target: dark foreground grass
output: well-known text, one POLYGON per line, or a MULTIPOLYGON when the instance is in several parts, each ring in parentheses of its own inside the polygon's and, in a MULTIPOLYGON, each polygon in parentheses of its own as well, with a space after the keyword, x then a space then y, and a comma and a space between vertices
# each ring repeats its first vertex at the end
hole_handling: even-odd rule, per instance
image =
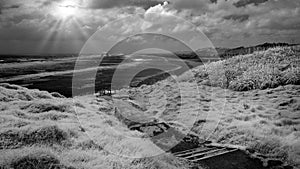
POLYGON ((19 129, 15 128, 16 129, 10 129, 6 131, 2 131, 0 134, 0 138, 1 140, 0 144, 0 148, 13 148, 20 147, 26 145, 45 144, 49 145, 54 144, 61 144, 66 143, 69 138, 70 134, 55 125, 51 126, 44 126, 32 128, 19 129))
MULTIPOLYGON (((100 139, 109 138, 108 142, 113 142, 116 147, 118 143, 126 142, 125 138, 121 138, 110 134, 107 130, 108 126, 107 121, 111 121, 110 125, 120 128, 123 128, 110 111, 114 110, 108 105, 108 101, 96 102, 91 96, 91 100, 87 100, 88 97, 79 98, 77 103, 72 99, 64 98, 60 95, 36 90, 30 90, 19 86, 7 84, 0 84, 0 169, 139 169, 143 168, 152 169, 162 168, 167 169, 180 169, 189 168, 189 164, 185 161, 179 160, 169 154, 165 154, 158 157, 146 158, 137 162, 132 158, 128 158, 110 153, 104 149, 105 142, 95 141, 88 136, 87 131, 91 134, 99 134, 100 139), (83 120, 89 122, 93 119, 98 119, 95 124, 100 125, 99 129, 92 124, 79 125, 78 116, 83 120), (117 139, 118 142, 114 143, 117 139), (96 130, 98 131, 90 132, 96 130)), ((131 152, 136 152, 138 147, 132 146, 131 152)))
POLYGON ((57 154, 52 151, 51 149, 43 147, 27 147, 27 148, 11 150, 9 151, 2 151, 2 155, 0 159, 0 164, 1 168, 5 169, 9 169, 13 168, 18 169, 74 169, 74 167, 69 166, 65 164, 61 163, 60 159, 57 154))

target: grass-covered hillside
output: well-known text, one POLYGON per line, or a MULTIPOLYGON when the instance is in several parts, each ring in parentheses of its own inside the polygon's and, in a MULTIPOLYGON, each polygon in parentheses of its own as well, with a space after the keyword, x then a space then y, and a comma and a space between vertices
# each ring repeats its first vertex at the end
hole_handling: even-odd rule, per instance
POLYGON ((196 75, 197 81, 203 82, 199 84, 204 84, 214 86, 219 86, 224 88, 228 88, 237 91, 246 91, 256 89, 261 89, 274 88, 283 85, 293 84, 298 85, 300 84, 300 47, 278 47, 263 51, 252 53, 254 54, 236 56, 232 58, 226 60, 215 62, 209 63, 204 66, 199 67, 194 70, 196 75))
POLYGON ((73 99, 68 99, 56 93, 51 93, 35 90, 31 90, 18 86, 6 84, 0 84, 0 168, 7 169, 65 169, 119 169, 162 168, 177 169, 188 168, 188 164, 173 157, 167 154, 160 155, 156 157, 142 159, 137 161, 133 158, 119 156, 118 153, 141 157, 140 144, 128 145, 128 139, 124 136, 111 132, 110 127, 115 127, 127 134, 137 134, 128 129, 117 120, 113 115, 112 101, 101 99, 96 100, 93 96, 73 99), (113 153, 110 152, 111 148, 115 148, 113 153), (123 151, 130 153, 121 153, 123 151))

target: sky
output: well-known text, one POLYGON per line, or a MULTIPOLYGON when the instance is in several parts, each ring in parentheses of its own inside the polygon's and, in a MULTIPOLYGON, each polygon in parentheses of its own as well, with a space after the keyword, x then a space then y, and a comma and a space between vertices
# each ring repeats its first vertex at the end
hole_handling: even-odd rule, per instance
POLYGON ((98 52, 103 52, 119 42, 126 40, 132 46, 146 42, 151 43, 155 46, 168 46, 174 50, 182 50, 176 46, 178 43, 169 39, 176 39, 185 43, 193 49, 208 47, 230 47, 249 46, 267 42, 277 42, 300 43, 300 0, 170 0, 166 1, 160 0, 0 0, 0 54, 46 54, 79 53, 84 48, 93 44, 98 52), (152 33, 161 34, 167 39, 138 35, 145 33, 152 33), (155 43, 152 38, 157 39, 155 43))

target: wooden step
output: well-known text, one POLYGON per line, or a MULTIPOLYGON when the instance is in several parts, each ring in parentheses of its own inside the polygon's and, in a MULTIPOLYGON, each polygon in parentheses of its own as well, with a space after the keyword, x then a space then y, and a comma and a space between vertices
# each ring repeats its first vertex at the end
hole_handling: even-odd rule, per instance
POLYGON ((171 154, 175 155, 188 152, 197 150, 205 147, 198 147, 196 148, 186 150, 173 153, 171 154))
POLYGON ((206 154, 205 156, 195 159, 189 161, 193 162, 198 162, 202 160, 204 160, 210 158, 211 158, 222 155, 229 153, 231 153, 236 151, 239 149, 232 149, 228 151, 216 151, 211 153, 213 154, 206 154))
POLYGON ((198 149, 195 150, 187 151, 183 153, 179 153, 174 156, 184 158, 187 156, 192 155, 196 153, 201 153, 209 151, 216 149, 218 148, 208 148, 202 147, 204 148, 200 148, 197 150, 198 149))
POLYGON ((208 145, 207 147, 206 145, 204 146, 195 148, 186 150, 173 153, 171 154, 175 155, 184 153, 193 151, 200 150, 198 149, 203 150, 205 148, 217 147, 219 146, 212 146, 208 145))
POLYGON ((185 157, 185 159, 189 160, 193 161, 192 160, 204 157, 209 155, 212 154, 219 152, 223 152, 226 151, 226 148, 222 148, 220 149, 214 149, 206 152, 196 153, 192 155, 185 157))

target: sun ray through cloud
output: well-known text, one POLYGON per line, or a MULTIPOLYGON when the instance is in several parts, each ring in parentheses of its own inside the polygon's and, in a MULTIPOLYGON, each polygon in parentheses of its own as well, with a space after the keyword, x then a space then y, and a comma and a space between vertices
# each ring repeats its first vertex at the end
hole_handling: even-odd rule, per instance
POLYGON ((38 51, 42 51, 45 50, 46 46, 51 42, 48 41, 50 41, 57 38, 57 31, 61 26, 63 21, 61 20, 56 20, 54 24, 50 29, 43 40, 42 39, 42 43, 38 46, 38 51))

